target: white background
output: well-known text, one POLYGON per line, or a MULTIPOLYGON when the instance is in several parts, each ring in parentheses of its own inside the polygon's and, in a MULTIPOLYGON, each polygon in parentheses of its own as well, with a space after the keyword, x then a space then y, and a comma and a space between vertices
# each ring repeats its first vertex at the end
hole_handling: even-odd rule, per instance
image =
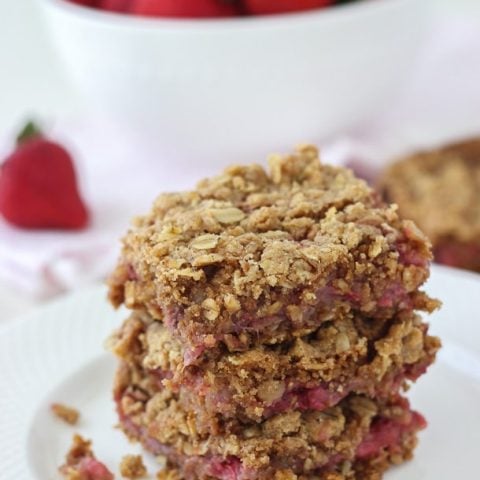
MULTIPOLYGON (((80 103, 62 70, 58 62, 43 24, 38 5, 43 0, 0 0, 0 139, 5 131, 11 130, 29 114, 39 112, 51 115, 70 113, 75 111, 80 107, 80 103)), ((435 0, 440 8, 454 12, 459 10, 470 11, 472 15, 480 15, 480 0, 435 0)))

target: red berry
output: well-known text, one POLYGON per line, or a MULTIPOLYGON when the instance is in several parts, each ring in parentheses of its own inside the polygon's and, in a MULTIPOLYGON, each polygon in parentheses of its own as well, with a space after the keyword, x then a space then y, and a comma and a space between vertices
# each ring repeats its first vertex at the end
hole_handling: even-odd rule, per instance
POLYGON ((98 0, 97 8, 110 11, 117 12, 129 12, 130 8, 131 0, 98 0))
POLYGON ((185 17, 189 18, 208 17, 226 17, 238 14, 238 9, 233 1, 225 0, 132 0, 131 12, 139 15, 165 17, 185 17))
POLYGON ((244 0, 244 2, 247 12, 254 15, 282 13, 300 11, 325 7, 333 4, 335 0, 244 0))
POLYGON ((61 146, 46 139, 37 132, 30 129, 28 133, 19 137, 19 143, 16 150, 2 164, 0 172, 0 212, 11 224, 25 228, 49 228, 80 229, 86 226, 88 222, 88 212, 79 194, 75 172, 72 160, 68 152, 61 146))
POLYGON ((98 1, 99 0, 68 0, 72 3, 88 7, 97 7, 98 1))

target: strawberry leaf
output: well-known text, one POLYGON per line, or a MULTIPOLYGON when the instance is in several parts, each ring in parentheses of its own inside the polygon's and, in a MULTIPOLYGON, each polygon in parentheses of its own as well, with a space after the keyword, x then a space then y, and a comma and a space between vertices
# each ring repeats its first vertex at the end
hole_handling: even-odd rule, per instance
POLYGON ((21 145, 30 140, 38 137, 42 136, 42 132, 40 128, 33 121, 29 121, 20 132, 17 136, 16 141, 17 145, 21 145))

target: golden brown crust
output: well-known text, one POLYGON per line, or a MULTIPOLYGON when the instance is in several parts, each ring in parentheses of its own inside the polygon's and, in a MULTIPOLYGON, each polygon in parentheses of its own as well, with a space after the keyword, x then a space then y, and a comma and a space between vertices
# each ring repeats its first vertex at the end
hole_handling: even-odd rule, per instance
POLYGON ((76 409, 63 404, 56 403, 51 405, 51 409, 54 414, 59 418, 65 422, 71 425, 76 425, 80 417, 80 412, 76 409))
POLYGON ((319 322, 353 311, 360 311, 370 316, 387 318, 399 308, 431 308, 426 297, 419 296, 417 289, 427 279, 431 245, 412 222, 400 220, 395 207, 386 206, 362 180, 356 179, 349 170, 321 165, 315 147, 303 147, 288 157, 271 157, 269 173, 257 165, 229 168, 220 176, 202 181, 194 192, 160 195, 150 213, 140 218, 125 238, 121 259, 110 280, 110 298, 114 305, 124 303, 129 308, 146 309, 153 318, 163 320, 191 350, 209 348, 222 341, 232 349, 246 349, 254 342, 267 343, 282 340, 317 327, 319 322), (314 312, 317 325, 312 326, 309 319, 314 312))

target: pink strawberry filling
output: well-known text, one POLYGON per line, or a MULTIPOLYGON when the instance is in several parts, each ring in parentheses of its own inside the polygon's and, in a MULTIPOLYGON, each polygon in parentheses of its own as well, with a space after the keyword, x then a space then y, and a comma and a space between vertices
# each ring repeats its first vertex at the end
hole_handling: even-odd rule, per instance
POLYGON ((79 478, 83 480, 113 480, 114 476, 103 463, 91 457, 84 457, 79 463, 76 468, 80 476, 79 478))
MULTIPOLYGON (((245 347, 236 336, 242 332, 265 333, 276 331, 283 325, 289 328, 317 328, 321 322, 329 319, 336 306, 341 309, 348 305, 353 309, 375 316, 375 312, 382 314, 382 309, 413 309, 415 306, 410 295, 411 291, 406 289, 401 280, 392 281, 381 291, 370 293, 370 299, 365 299, 365 291, 369 290, 364 280, 354 281, 349 292, 340 291, 331 284, 336 278, 331 278, 326 285, 315 292, 316 298, 316 305, 302 305, 302 314, 294 321, 283 311, 271 316, 259 317, 253 313, 243 311, 232 321, 218 327, 215 333, 207 332, 199 332, 194 335, 187 334, 184 338, 184 359, 186 366, 195 363, 208 348, 212 348, 218 343, 223 342, 227 344, 230 350, 241 350, 245 347), (204 340, 208 336, 208 345, 204 340)), ((167 327, 174 335, 182 337, 181 325, 184 313, 180 307, 163 307, 164 322, 167 327)), ((410 249, 404 244, 398 244, 399 255, 404 265, 412 265, 426 269, 429 261, 422 253, 410 249)), ((295 304, 297 299, 293 294, 291 299, 285 304, 295 304)))
POLYGON ((266 416, 274 415, 285 411, 292 408, 298 409, 302 411, 307 410, 316 410, 320 411, 330 407, 336 404, 349 394, 349 389, 345 389, 341 392, 333 392, 322 386, 311 388, 303 388, 301 387, 285 393, 282 398, 267 408, 266 416))
POLYGON ((235 457, 231 457, 224 459, 217 457, 212 457, 206 464, 205 473, 210 476, 224 480, 236 480, 242 477, 242 475, 244 468, 241 463, 239 459, 235 457))
POLYGON ((391 419, 381 418, 374 422, 369 432, 357 449, 356 453, 357 459, 363 459, 375 456, 381 449, 388 448, 395 448, 400 442, 403 435, 408 433, 426 428, 427 423, 424 417, 417 412, 412 411, 410 421, 404 425, 391 419))
MULTIPOLYGON (((310 410, 321 411, 335 405, 352 392, 364 393, 381 398, 398 391, 403 383, 407 380, 414 381, 425 373, 431 362, 427 360, 423 362, 411 365, 405 365, 401 371, 385 376, 380 384, 374 385, 369 379, 355 378, 343 383, 341 391, 332 384, 323 384, 315 386, 302 385, 289 379, 285 379, 285 390, 282 397, 272 403, 264 402, 252 395, 250 407, 254 408, 259 407, 264 408, 263 418, 267 418, 291 409, 296 409, 301 411, 310 410)), ((201 375, 195 376, 191 375, 182 386, 190 394, 204 398, 209 408, 227 415, 235 408, 231 391, 227 388, 214 388, 205 382, 201 375)), ((159 389, 163 388, 163 379, 171 377, 171 373, 159 369, 148 371, 155 379, 159 389)))
POLYGON ((385 289, 382 295, 378 300, 379 307, 392 308, 396 305, 400 306, 404 309, 409 309, 412 307, 410 298, 408 294, 403 285, 399 282, 393 282, 389 287, 385 289))
POLYGON ((400 260, 402 264, 408 265, 412 265, 423 268, 427 268, 429 263, 428 257, 427 259, 424 254, 416 250, 411 249, 408 244, 403 243, 399 243, 397 246, 398 251, 400 256, 400 260))

